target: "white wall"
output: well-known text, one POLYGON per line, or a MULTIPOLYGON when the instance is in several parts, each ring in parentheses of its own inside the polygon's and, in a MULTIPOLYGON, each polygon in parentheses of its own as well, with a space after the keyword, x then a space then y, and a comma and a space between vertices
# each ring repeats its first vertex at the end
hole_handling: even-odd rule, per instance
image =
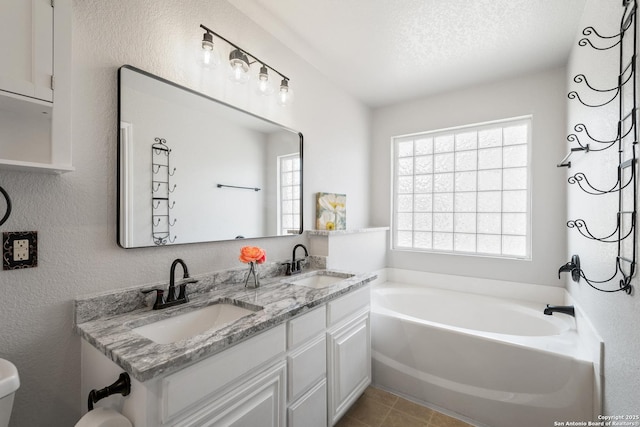
POLYGON ((388 225, 390 221, 390 139, 394 136, 532 114, 533 118, 531 167, 532 171, 532 261, 527 261, 443 254, 391 251, 388 255, 389 267, 426 271, 557 286, 563 285, 557 278, 557 267, 565 262, 564 224, 565 210, 564 203, 566 188, 561 182, 565 172, 554 165, 564 156, 565 102, 566 96, 565 70, 562 68, 455 91, 375 110, 372 117, 373 140, 372 159, 371 208, 373 225, 388 225))
MULTIPOLYGON (((640 344, 637 327, 640 323, 640 295, 638 291, 640 283, 636 276, 632 281, 636 292, 631 296, 621 293, 603 293, 592 289, 582 280, 577 284, 567 279, 569 293, 585 311, 605 342, 604 365, 604 413, 610 415, 636 414, 640 412, 640 344)), ((597 52, 587 47, 578 47, 578 35, 569 64, 567 78, 570 90, 577 90, 584 101, 593 102, 604 98, 596 96, 582 85, 574 84, 572 78, 579 73, 585 74, 592 86, 602 89, 615 87, 618 71, 618 48, 605 52, 597 52)), ((575 186, 569 186, 564 179, 556 182, 568 186, 567 220, 584 219, 590 230, 596 235, 607 235, 615 229, 618 195, 592 196, 584 193, 575 186)), ((574 230, 567 230, 568 249, 565 257, 567 261, 574 254, 579 254, 581 261, 581 266, 586 276, 594 280, 605 280, 615 272, 615 257, 617 253, 617 245, 589 241, 574 230)), ((618 115, 618 103, 617 98, 610 106, 596 109, 587 108, 574 101, 568 102, 568 118, 566 134, 575 133, 573 127, 578 123, 585 124, 590 134, 601 140, 615 138, 618 115)), ((568 176, 582 171, 594 186, 601 188, 611 188, 616 181, 618 158, 617 145, 604 152, 577 153, 572 156, 572 168, 566 171, 568 176)), ((601 35, 612 35, 618 33, 622 11, 621 2, 614 0, 588 0, 579 28, 593 26, 601 35)), ((576 133, 583 143, 590 143, 591 148, 601 148, 602 144, 590 142, 583 133, 576 133)), ((618 285, 618 279, 599 286, 608 289, 616 289, 618 285)), ((630 202, 629 192, 625 191, 623 197, 630 202)), ((573 143, 566 145, 566 149, 577 146, 573 143)), ((594 44, 602 45, 597 39, 593 39, 594 44)))
MULTIPOLYGON (((73 6, 73 161, 77 171, 59 176, 6 171, 0 171, 0 182, 13 198, 14 211, 1 231, 38 230, 39 266, 30 270, 0 272, 0 357, 12 360, 20 370, 21 386, 16 397, 12 426, 73 425, 80 413, 79 403, 87 400, 79 391, 80 341, 72 328, 73 311, 72 302, 76 296, 152 282, 167 281, 172 260, 178 257, 185 259, 193 275, 240 266, 237 258, 242 242, 208 243, 168 247, 124 250, 116 245, 116 213, 117 67, 130 64, 189 87, 206 90, 208 94, 301 131, 305 138, 304 212, 306 228, 312 228, 316 192, 323 191, 347 193, 349 197, 349 225, 355 227, 368 226, 369 111, 343 92, 223 0, 133 0, 123 1, 75 0, 73 6), (296 103, 288 110, 262 106, 259 99, 243 92, 226 80, 203 79, 194 56, 202 38, 201 23, 219 32, 288 75, 296 92, 296 103)), ((253 241, 266 249, 270 260, 289 259, 293 245, 307 240, 295 237, 262 239, 253 241)))
POLYGON ((374 272, 386 268, 386 249, 389 231, 385 228, 376 228, 352 234, 314 235, 309 236, 309 250, 312 255, 327 257, 325 268, 359 273, 368 272, 374 272))

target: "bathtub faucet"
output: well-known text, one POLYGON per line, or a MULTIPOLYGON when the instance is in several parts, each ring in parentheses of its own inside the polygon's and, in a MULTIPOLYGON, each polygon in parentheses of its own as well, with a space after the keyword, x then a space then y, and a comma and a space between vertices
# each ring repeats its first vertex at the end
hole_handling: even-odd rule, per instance
POLYGON ((573 282, 579 282, 581 272, 580 265, 580 259, 578 255, 572 255, 571 261, 560 267, 558 273, 558 278, 561 279, 561 273, 566 272, 570 272, 573 282))
POLYGON ((545 309, 544 310, 544 314, 547 315, 551 315, 555 312, 567 314, 571 316, 575 317, 575 311, 574 306, 554 306, 547 304, 545 309))

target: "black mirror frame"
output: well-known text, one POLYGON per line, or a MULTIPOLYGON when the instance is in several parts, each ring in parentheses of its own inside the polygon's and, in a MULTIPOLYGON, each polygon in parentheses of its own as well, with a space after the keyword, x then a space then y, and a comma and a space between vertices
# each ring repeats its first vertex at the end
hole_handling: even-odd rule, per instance
POLYGON ((118 68, 117 75, 117 101, 118 105, 116 129, 117 135, 117 156, 116 160, 117 170, 117 216, 116 239, 118 246, 125 249, 145 248, 163 246, 231 241, 235 239, 219 240, 208 240, 179 243, 174 243, 166 245, 132 246, 128 247, 123 245, 120 238, 123 218, 121 212, 121 189, 122 181, 121 158, 122 154, 121 149, 121 134, 120 130, 121 116, 121 105, 122 99, 121 88, 122 70, 127 69, 144 75, 148 77, 169 85, 236 111, 243 113, 296 134, 299 136, 300 170, 300 228, 298 234, 284 235, 274 235, 246 238, 249 239, 257 239, 279 237, 290 237, 302 234, 304 229, 303 201, 304 197, 303 184, 304 178, 303 168, 304 163, 303 150, 303 134, 300 132, 254 114, 181 85, 130 65, 124 65, 118 68))

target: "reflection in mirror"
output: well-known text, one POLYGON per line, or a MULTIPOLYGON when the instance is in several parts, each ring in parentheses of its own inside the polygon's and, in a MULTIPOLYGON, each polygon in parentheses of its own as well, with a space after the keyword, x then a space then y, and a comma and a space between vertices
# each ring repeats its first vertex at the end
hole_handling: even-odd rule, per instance
POLYGON ((215 100, 206 96, 130 66, 119 68, 118 215, 118 243, 125 248, 301 234, 302 228, 302 134, 215 100))

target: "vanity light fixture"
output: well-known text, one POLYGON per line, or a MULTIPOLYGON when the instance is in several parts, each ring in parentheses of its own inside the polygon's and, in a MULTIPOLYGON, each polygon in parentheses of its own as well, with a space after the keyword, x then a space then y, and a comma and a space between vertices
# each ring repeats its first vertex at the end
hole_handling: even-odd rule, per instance
POLYGON ((265 65, 261 65, 260 71, 256 79, 256 92, 260 95, 267 96, 271 95, 274 91, 273 85, 269 78, 268 71, 267 67, 265 65))
POLYGON ((202 47, 201 60, 202 65, 206 68, 214 68, 218 66, 220 62, 219 54, 217 49, 213 42, 213 37, 211 33, 205 32, 203 36, 201 47, 202 47))
POLYGON ((249 74, 251 71, 251 64, 260 63, 260 69, 254 80, 256 92, 263 96, 269 96, 275 92, 272 77, 268 74, 270 70, 281 77, 281 82, 277 96, 277 101, 279 105, 284 106, 290 105, 293 101, 293 92, 289 84, 290 79, 286 76, 245 50, 203 25, 199 26, 205 31, 201 45, 202 51, 202 64, 207 68, 214 68, 220 62, 216 47, 213 42, 213 36, 215 36, 233 47, 229 55, 229 79, 235 83, 244 84, 249 80, 249 74))
POLYGON ((283 78, 279 89, 278 98, 278 104, 282 106, 286 106, 293 103, 294 94, 292 89, 288 86, 289 79, 283 78))
POLYGON ((229 62, 230 66, 229 75, 230 80, 236 83, 244 84, 248 81, 249 77, 248 72, 250 68, 248 58, 246 54, 239 49, 234 49, 236 50, 232 50, 229 56, 229 62))

